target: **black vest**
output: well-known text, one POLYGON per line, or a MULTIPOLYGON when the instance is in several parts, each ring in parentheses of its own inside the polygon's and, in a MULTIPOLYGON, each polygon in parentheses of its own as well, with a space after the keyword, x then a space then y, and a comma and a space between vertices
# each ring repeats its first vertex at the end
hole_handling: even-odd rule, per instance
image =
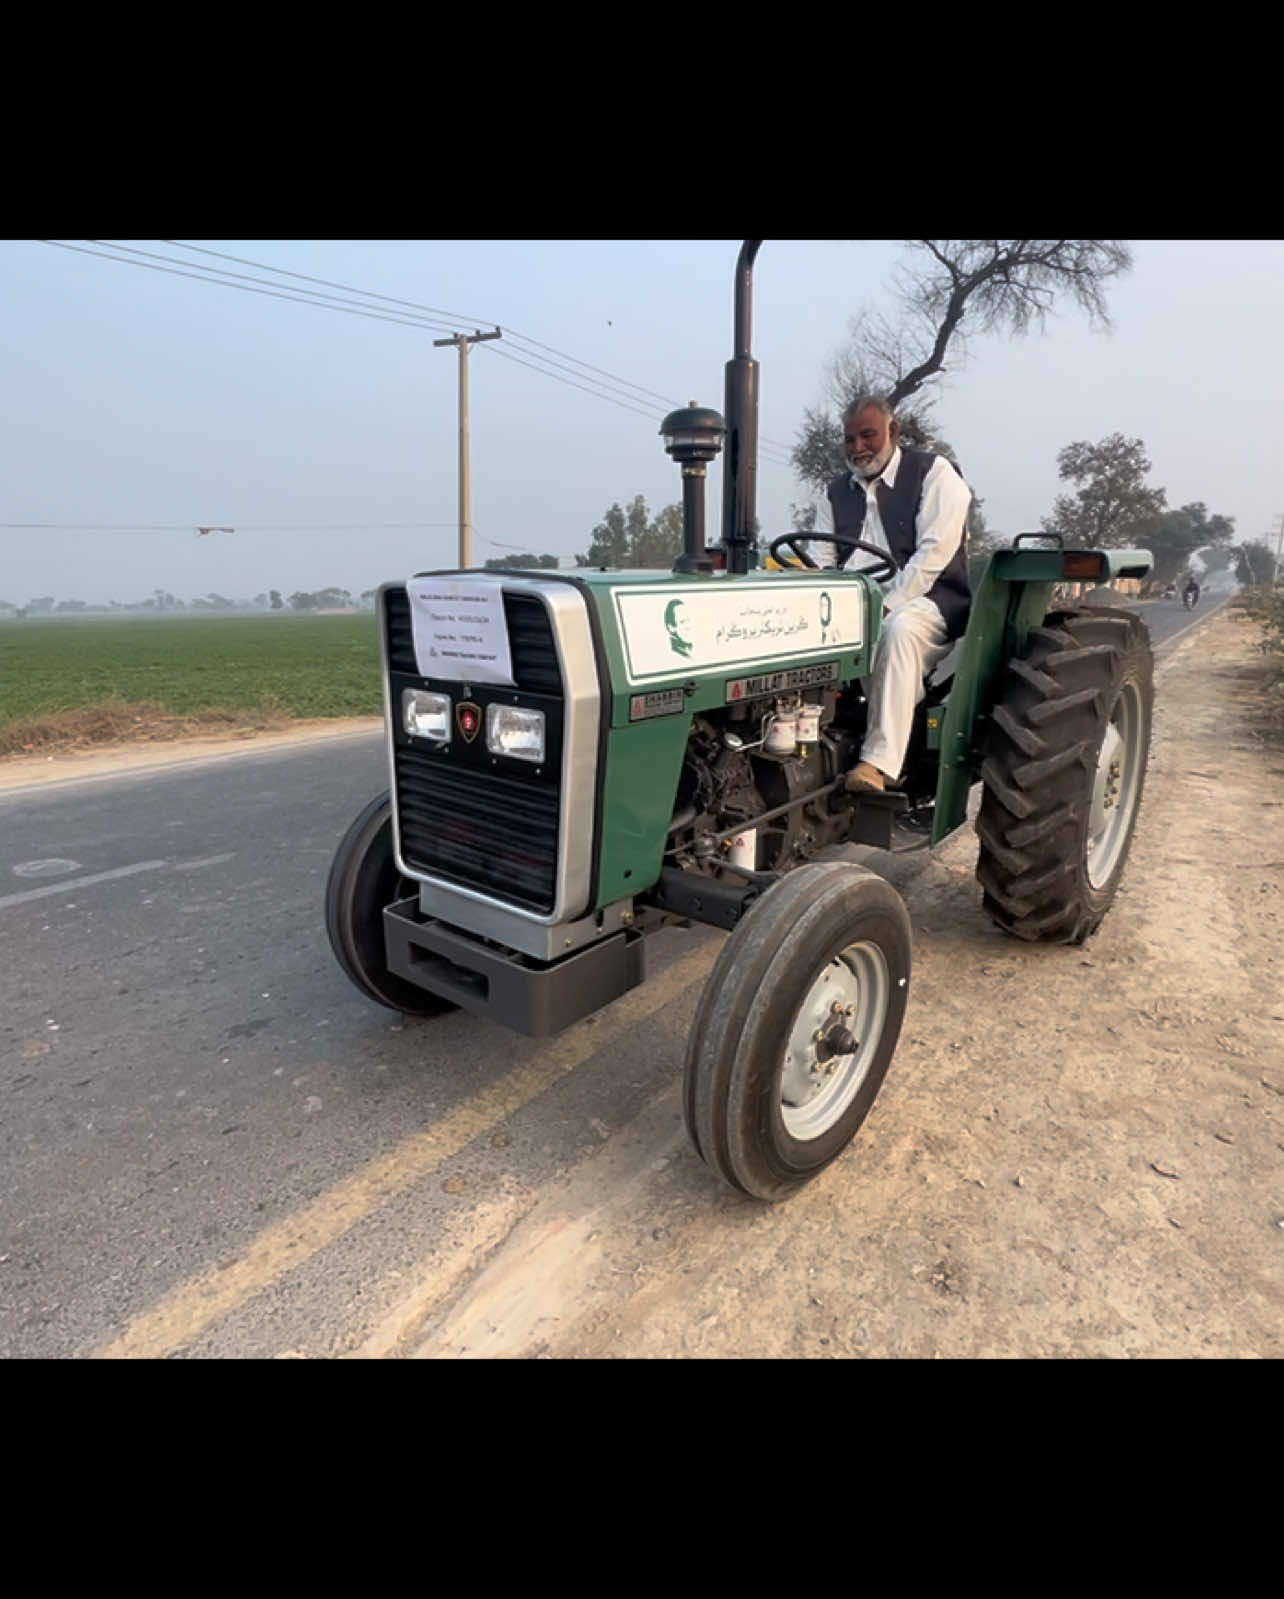
MULTIPOLYGON (((921 502, 924 482, 938 456, 931 452, 902 447, 894 487, 880 480, 876 488, 880 518, 888 546, 898 567, 903 567, 917 548, 916 518, 921 502)), ((965 536, 948 564, 925 594, 942 613, 950 640, 962 636, 972 604, 966 559, 966 540, 965 536)), ((866 511, 866 492, 853 482, 849 473, 831 481, 826 492, 832 509, 834 534, 838 537, 860 538, 866 511)))

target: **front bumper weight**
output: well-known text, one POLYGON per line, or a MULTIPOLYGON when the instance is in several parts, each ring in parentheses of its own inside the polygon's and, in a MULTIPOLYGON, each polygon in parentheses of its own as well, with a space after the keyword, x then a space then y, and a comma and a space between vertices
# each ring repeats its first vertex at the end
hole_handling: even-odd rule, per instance
POLYGON ((554 962, 546 963, 499 948, 421 912, 415 895, 386 906, 383 913, 387 970, 468 1010, 530 1036, 545 1036, 562 1030, 640 984, 645 978, 644 936, 634 929, 624 929, 554 962))

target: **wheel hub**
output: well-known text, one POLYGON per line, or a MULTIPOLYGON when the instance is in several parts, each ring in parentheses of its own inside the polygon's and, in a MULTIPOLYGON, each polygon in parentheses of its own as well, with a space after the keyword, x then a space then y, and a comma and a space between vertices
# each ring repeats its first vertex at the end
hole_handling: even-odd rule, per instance
POLYGON ((797 1139, 817 1138, 841 1117, 859 1090, 875 1054, 888 1009, 890 982, 884 957, 876 945, 865 943, 850 946, 823 968, 802 1002, 786 1045, 781 1080, 782 1113, 787 1131, 797 1139))
MULTIPOLYGON (((848 1028, 840 1024, 835 1024, 828 1032, 822 1033, 816 1042, 816 1055, 818 1062, 832 1062, 833 1058, 854 1053, 859 1046, 859 1041, 848 1028)), ((832 1065, 826 1069, 832 1070, 832 1065)))
POLYGON ((1094 888, 1103 888, 1115 870, 1128 837, 1136 805, 1143 752, 1139 749, 1143 721, 1137 684, 1128 682, 1119 696, 1104 734, 1093 782, 1086 846, 1087 877, 1094 888))

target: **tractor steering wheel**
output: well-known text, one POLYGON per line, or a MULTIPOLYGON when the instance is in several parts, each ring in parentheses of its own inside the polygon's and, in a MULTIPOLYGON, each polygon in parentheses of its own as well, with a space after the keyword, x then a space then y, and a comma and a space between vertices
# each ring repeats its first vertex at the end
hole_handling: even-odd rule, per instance
POLYGON ((877 556, 877 565, 861 569, 880 583, 889 581, 896 576, 898 568, 886 550, 860 539, 841 538, 835 535, 823 533, 791 533, 778 537, 770 543, 769 557, 778 559, 777 551, 786 546, 810 570, 819 570, 817 564, 801 546, 800 540, 828 542, 836 545, 838 562, 844 563, 854 551, 859 550, 877 556))

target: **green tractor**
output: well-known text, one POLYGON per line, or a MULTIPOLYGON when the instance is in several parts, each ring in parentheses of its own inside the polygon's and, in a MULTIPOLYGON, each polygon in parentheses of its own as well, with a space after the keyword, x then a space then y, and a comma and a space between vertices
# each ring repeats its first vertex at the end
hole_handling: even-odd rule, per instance
POLYGON ((770 542, 771 571, 754 540, 758 368, 750 353, 751 270, 760 241, 745 241, 735 269, 735 354, 726 367, 725 416, 695 406, 667 417, 661 431, 684 476, 684 549, 671 571, 426 572, 378 592, 389 784, 354 820, 333 859, 326 895, 327 932, 340 966, 369 999, 424 1018, 459 1006, 533 1036, 560 1031, 644 981, 646 940, 665 925, 705 923, 729 933, 700 1000, 687 1046, 683 1098, 686 1127, 700 1156, 737 1190, 766 1200, 785 1198, 841 1154, 868 1116, 903 1027, 911 970, 911 923, 889 882, 834 849, 854 843, 892 851, 918 826, 922 847, 938 844, 967 821, 969 793, 980 782, 978 875, 985 909, 1002 929, 1023 940, 1078 944, 1100 924, 1119 886, 1143 791, 1152 719, 1152 657, 1147 630, 1131 611, 1099 605, 1050 608, 1054 586, 1147 574, 1151 554, 1024 545, 996 552, 978 587, 961 647, 926 686, 899 787, 882 793, 845 793, 842 779, 858 757, 866 714, 862 689, 878 639, 889 563, 862 571, 817 568, 809 549, 822 535, 787 535, 770 542), (705 546, 704 476, 726 438, 722 544, 705 546))

